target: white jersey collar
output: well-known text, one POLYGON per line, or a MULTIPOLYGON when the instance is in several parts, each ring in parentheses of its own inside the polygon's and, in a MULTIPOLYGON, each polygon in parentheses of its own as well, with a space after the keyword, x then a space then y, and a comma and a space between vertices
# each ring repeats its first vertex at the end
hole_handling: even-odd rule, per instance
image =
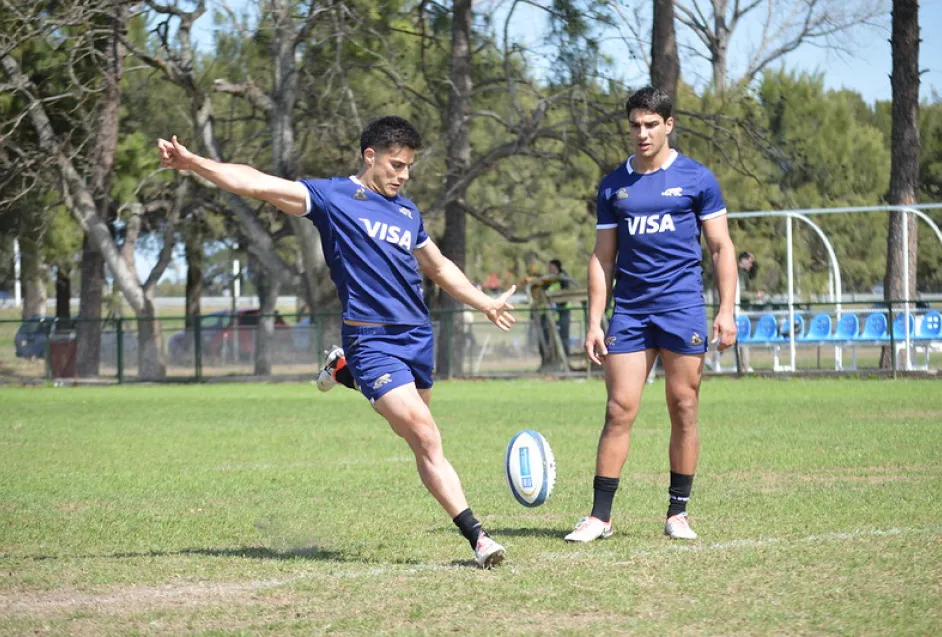
MULTIPOLYGON (((658 170, 667 170, 674 162, 677 158, 679 154, 675 149, 671 149, 670 154, 668 158, 665 162, 658 170)), ((635 156, 631 155, 626 162, 625 166, 629 174, 634 174, 635 171, 632 168, 631 163, 635 156)))

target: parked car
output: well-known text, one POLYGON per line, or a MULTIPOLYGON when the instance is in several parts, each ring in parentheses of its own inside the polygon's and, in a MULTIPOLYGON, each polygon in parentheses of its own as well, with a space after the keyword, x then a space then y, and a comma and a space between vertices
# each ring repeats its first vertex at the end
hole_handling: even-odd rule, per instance
POLYGON ((14 337, 15 355, 21 358, 38 358, 45 357, 47 332, 53 319, 46 317, 33 316, 26 319, 19 327, 14 337))
MULTIPOLYGON (((256 333, 260 319, 260 309, 237 310, 237 321, 233 322, 233 315, 231 310, 220 311, 202 316, 200 321, 201 343, 201 354, 204 358, 220 360, 226 358, 234 358, 236 353, 235 341, 237 333, 237 351, 239 359, 249 359, 253 356, 256 333)), ((174 334, 168 341, 168 348, 171 360, 177 364, 184 363, 193 353, 194 330, 184 329, 174 334)), ((280 330, 284 330, 285 337, 290 343, 290 333, 282 315, 275 313, 276 342, 280 337, 280 330)))
POLYGON ((45 358, 47 335, 53 339, 74 337, 74 324, 67 320, 58 320, 54 317, 31 316, 25 319, 18 329, 14 337, 15 355, 21 358, 45 358))

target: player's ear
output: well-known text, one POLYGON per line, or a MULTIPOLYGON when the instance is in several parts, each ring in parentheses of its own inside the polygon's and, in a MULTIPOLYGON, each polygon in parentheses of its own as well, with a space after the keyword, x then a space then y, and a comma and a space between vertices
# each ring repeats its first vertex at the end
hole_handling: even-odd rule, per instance
POLYGON ((363 158, 364 162, 367 167, 372 167, 376 160, 376 151, 371 147, 369 147, 364 150, 363 154, 363 158))
POLYGON ((667 131, 668 135, 672 132, 674 125, 674 119, 672 116, 667 118, 665 122, 666 130, 667 131))

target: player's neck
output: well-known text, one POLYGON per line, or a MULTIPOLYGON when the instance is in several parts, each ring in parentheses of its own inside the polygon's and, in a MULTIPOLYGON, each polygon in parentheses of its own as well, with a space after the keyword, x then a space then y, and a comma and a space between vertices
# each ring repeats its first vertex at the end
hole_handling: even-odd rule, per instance
POLYGON ((366 169, 361 169, 361 171, 354 176, 354 181, 359 184, 379 194, 383 194, 379 190, 366 169))
POLYGON ((636 173, 643 174, 647 174, 655 172, 659 170, 671 159, 673 151, 666 142, 658 153, 648 158, 643 157, 637 154, 633 156, 631 163, 632 170, 636 173))

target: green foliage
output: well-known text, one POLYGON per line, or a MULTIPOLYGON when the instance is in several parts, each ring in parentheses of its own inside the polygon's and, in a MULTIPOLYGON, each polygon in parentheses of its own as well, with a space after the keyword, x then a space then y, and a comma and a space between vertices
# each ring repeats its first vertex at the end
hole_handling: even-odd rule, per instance
MULTIPOLYGON (((490 165, 465 192, 466 204, 484 213, 500 231, 469 217, 467 274, 478 281, 495 272, 508 284, 544 271, 547 260, 559 257, 576 280, 582 280, 594 237, 594 195, 599 179, 630 154, 624 120, 599 118, 599 113, 618 112, 625 98, 623 86, 598 82, 597 25, 607 20, 607 2, 555 0, 547 25, 547 46, 558 52, 555 77, 534 77, 520 49, 502 46, 488 15, 476 15, 470 129, 473 161, 517 138, 543 93, 567 96, 546 102, 545 126, 568 131, 563 141, 542 140, 490 165)), ((867 105, 856 92, 825 90, 822 76, 784 70, 767 73, 749 93, 719 95, 679 86, 678 143, 680 150, 707 165, 719 177, 730 211, 873 205, 883 202, 889 183, 890 104, 867 105)), ((298 178, 353 173, 359 166, 358 134, 362 125, 373 116, 394 113, 410 118, 427 138, 406 193, 426 211, 440 202, 445 172, 445 119, 449 93, 451 11, 449 4, 355 0, 315 20, 298 53, 298 98, 295 111, 298 178)), ((213 12, 215 42, 195 59, 199 88, 211 96, 216 131, 225 160, 249 163, 267 172, 272 166, 272 130, 267 115, 240 97, 214 91, 215 81, 250 82, 269 95, 273 86, 272 47, 278 40, 270 17, 258 4, 247 4, 258 16, 213 12)), ((117 205, 164 196, 172 175, 155 171, 154 138, 175 133, 192 147, 192 106, 183 91, 153 71, 136 68, 124 76, 120 142, 111 192, 117 205)), ((48 105, 57 133, 71 136, 80 165, 88 146, 75 122, 95 111, 94 92, 75 92, 66 64, 75 45, 64 32, 24 42, 15 53, 46 93, 66 96, 48 105)), ((841 264, 845 291, 868 291, 883 279, 887 217, 883 213, 814 217, 831 238, 841 264)), ((757 253, 761 266, 759 285, 771 293, 784 291, 784 221, 780 219, 732 220, 731 230, 736 247, 757 253)), ((920 201, 942 201, 942 103, 923 104, 920 201)), ((828 258, 821 242, 808 228, 796 223, 796 263, 801 293, 825 293, 828 285, 828 258)), ((79 244, 78 229, 54 211, 55 179, 45 173, 39 195, 48 233, 50 264, 79 244)), ((191 206, 182 232, 199 232, 210 252, 223 240, 245 242, 228 216, 191 206)), ((942 247, 923 225, 918 265, 919 289, 942 292, 942 247)), ((277 240, 277 251, 290 262, 297 261, 298 247, 282 216, 262 206, 259 213, 277 240)), ((128 40, 152 53, 159 53, 152 12, 131 19, 128 40)), ((14 93, 0 94, 0 117, 5 121, 23 109, 25 103, 14 93)), ((98 85, 92 58, 77 67, 78 79, 92 89, 98 85)), ((432 236, 441 235, 443 222, 438 208, 425 218, 432 236)), ((35 144, 29 126, 16 130, 16 143, 35 144)), ((163 216, 149 218, 144 232, 162 230, 163 216)), ((14 231, 0 210, 0 229, 8 239, 14 231)), ((309 4, 297 2, 296 20, 304 19, 309 4)), ((942 223, 942 211, 930 213, 942 223)))

